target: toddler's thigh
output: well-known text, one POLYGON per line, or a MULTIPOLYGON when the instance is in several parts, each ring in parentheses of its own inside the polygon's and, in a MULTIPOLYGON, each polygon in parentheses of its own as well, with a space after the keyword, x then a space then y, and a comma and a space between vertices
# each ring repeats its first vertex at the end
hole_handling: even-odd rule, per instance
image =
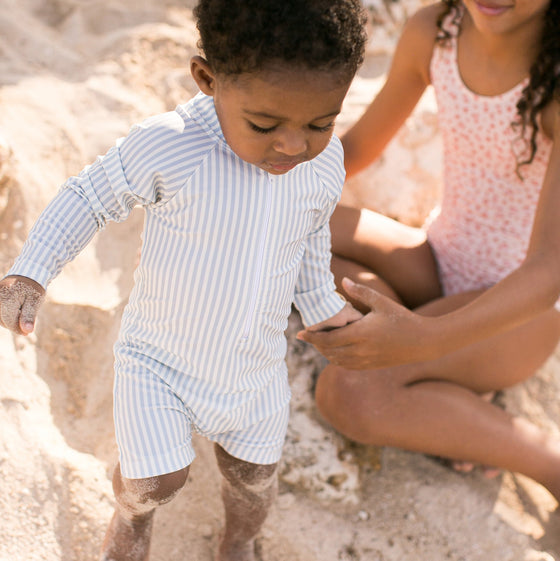
POLYGON ((117 369, 114 387, 114 415, 116 436, 122 473, 128 479, 146 478, 177 471, 189 465, 195 456, 191 441, 192 437, 191 421, 189 411, 183 402, 163 380, 149 368, 142 364, 129 363, 117 369))

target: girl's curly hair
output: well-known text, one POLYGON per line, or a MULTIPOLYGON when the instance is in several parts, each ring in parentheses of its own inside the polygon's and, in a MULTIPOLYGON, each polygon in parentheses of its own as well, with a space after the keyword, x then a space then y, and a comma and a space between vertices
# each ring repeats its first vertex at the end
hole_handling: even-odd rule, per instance
POLYGON ((359 0, 200 0, 194 11, 200 37, 199 46, 214 72, 232 76, 261 70, 275 63, 287 63, 302 66, 306 68, 338 72, 343 80, 351 79, 362 62, 367 38, 365 28, 366 14, 359 0))
MULTIPOLYGON (((527 158, 517 163, 517 173, 521 166, 530 164, 534 159, 537 149, 536 137, 539 130, 538 115, 548 104, 553 99, 560 100, 560 0, 551 0, 544 18, 544 26, 537 55, 530 70, 529 82, 517 104, 518 119, 511 124, 514 129, 520 128, 520 136, 524 139, 527 126, 531 126, 531 132, 528 142, 530 150, 527 158)), ((444 22, 449 15, 452 23, 460 31, 461 0, 441 0, 445 8, 440 15, 437 22, 439 30, 437 37, 438 43, 445 43, 451 36, 450 32, 444 28, 444 22)))

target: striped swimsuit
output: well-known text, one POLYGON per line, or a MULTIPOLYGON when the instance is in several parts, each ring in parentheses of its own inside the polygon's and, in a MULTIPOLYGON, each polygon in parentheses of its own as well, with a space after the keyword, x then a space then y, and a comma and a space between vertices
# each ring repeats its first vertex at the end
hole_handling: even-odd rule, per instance
POLYGON ((146 120, 77 177, 70 178, 36 223, 10 274, 26 275, 45 286, 82 249, 108 220, 123 221, 136 204, 146 208, 141 258, 115 347, 115 424, 123 476, 130 478, 142 478, 176 471, 191 463, 195 455, 191 443, 192 429, 220 443, 230 454, 252 463, 274 463, 279 459, 286 431, 290 395, 285 362, 286 342, 284 334, 293 301, 308 326, 337 314, 344 305, 336 293, 330 266, 330 235, 328 221, 339 198, 344 178, 343 155, 340 141, 334 136, 325 150, 312 161, 303 163, 284 175, 272 175, 238 158, 225 142, 211 98, 200 94, 174 111, 146 120))

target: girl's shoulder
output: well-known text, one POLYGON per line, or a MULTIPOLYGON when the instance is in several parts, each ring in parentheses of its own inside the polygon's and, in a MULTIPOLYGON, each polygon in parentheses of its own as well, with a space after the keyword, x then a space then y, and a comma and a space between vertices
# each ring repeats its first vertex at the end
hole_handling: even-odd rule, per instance
POLYGON ((441 3, 437 3, 426 6, 420 9, 411 16, 404 26, 398 46, 399 56, 414 64, 422 75, 427 85, 430 81, 429 76, 429 67, 439 30, 438 22, 444 11, 444 7, 441 3))
POLYGON ((445 10, 441 3, 435 3, 421 8, 414 13, 408 20, 403 30, 403 35, 412 35, 419 41, 433 44, 439 31, 438 22, 445 10))
POLYGON ((436 2, 420 8, 410 17, 408 21, 420 26, 424 26, 424 32, 428 32, 437 33, 438 26, 437 22, 441 16, 446 10, 441 2, 436 2))

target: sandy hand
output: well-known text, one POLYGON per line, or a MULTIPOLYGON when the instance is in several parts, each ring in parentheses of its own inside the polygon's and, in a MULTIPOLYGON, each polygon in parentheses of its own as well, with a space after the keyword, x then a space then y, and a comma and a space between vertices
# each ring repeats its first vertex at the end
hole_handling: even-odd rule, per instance
POLYGON ((31 279, 21 276, 9 276, 0 281, 0 325, 9 329, 17 334, 27 335, 32 332, 34 328, 36 315, 45 295, 45 291, 43 287, 31 279))

